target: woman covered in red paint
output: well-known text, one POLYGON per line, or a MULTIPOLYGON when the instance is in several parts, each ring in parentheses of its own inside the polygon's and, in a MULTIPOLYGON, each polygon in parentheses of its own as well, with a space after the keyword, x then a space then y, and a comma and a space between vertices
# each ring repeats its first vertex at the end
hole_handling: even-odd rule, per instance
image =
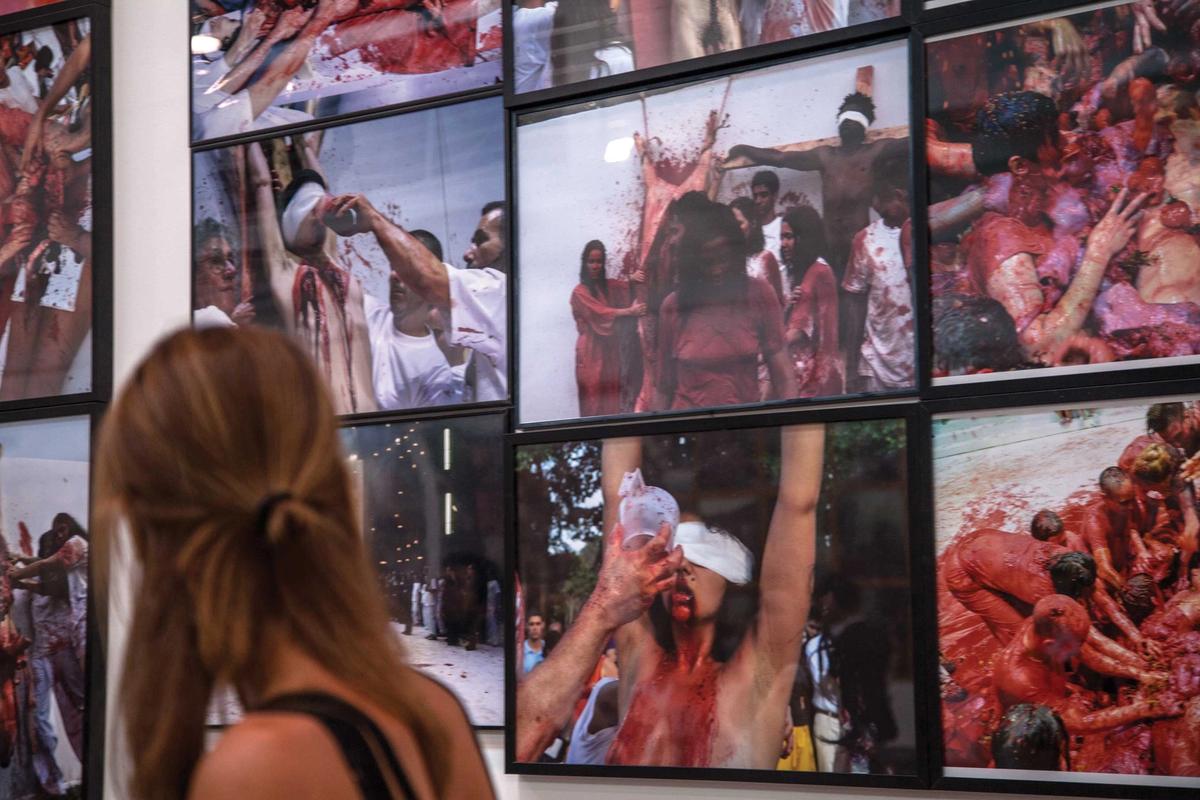
POLYGON ((579 336, 576 345, 576 377, 579 399, 579 414, 586 417, 615 414, 620 411, 620 359, 617 319, 643 316, 647 310, 644 302, 630 302, 632 283, 644 282, 644 273, 636 272, 631 280, 609 279, 606 274, 606 247, 600 240, 592 240, 586 244, 581 255, 580 282, 572 291, 570 303, 579 336))
POLYGON ((662 304, 659 315, 658 352, 660 371, 656 392, 656 410, 687 409, 751 403, 761 400, 758 377, 759 358, 765 363, 771 383, 766 400, 796 397, 795 383, 784 346, 783 321, 777 295, 767 282, 747 275, 745 265, 746 241, 730 208, 711 202, 696 211, 682 239, 677 288, 662 304))
POLYGON ((786 313, 786 336, 789 354, 797 386, 796 397, 819 397, 843 394, 844 389, 844 366, 838 344, 838 305, 837 282, 831 267, 824 257, 826 250, 825 228, 820 215, 811 206, 798 206, 785 213, 781 227, 781 252, 793 287, 786 313))
POLYGON ((747 247, 746 270, 750 276, 767 281, 776 292, 782 305, 784 301, 784 293, 779 263, 774 254, 766 245, 762 226, 757 220, 754 201, 751 197, 739 196, 728 204, 746 240, 747 247))

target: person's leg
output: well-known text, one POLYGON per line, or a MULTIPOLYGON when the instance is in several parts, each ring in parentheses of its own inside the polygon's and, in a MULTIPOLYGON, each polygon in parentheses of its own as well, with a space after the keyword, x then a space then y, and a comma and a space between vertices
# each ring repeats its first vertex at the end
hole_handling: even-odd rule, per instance
POLYGON ((62 774, 54 756, 57 740, 51 720, 51 697, 54 680, 53 668, 49 658, 40 656, 30 659, 30 665, 33 673, 34 695, 35 700, 34 719, 33 766, 39 784, 48 795, 62 794, 62 774))
POLYGON ((72 648, 65 648, 55 653, 52 657, 55 696, 58 703, 66 734, 73 750, 82 763, 84 759, 83 741, 86 682, 83 670, 72 648))

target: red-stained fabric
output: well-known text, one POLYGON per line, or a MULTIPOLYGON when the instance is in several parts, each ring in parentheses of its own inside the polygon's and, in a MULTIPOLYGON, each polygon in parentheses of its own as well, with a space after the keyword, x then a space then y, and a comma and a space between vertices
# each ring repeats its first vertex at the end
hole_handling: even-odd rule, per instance
POLYGON ((787 309, 786 324, 786 338, 789 343, 789 353, 796 373, 797 397, 805 398, 838 395, 844 392, 843 362, 838 347, 838 308, 837 281, 831 268, 824 260, 818 260, 810 266, 800 284, 793 289, 792 302, 787 309))
POLYGON ((757 358, 761 354, 769 359, 784 346, 782 312, 773 289, 765 281, 748 278, 744 300, 703 305, 685 315, 679 310, 677 293, 670 295, 659 310, 659 361, 664 381, 676 387, 669 408, 686 409, 758 402, 757 358))
POLYGON ((444 5, 439 23, 433 24, 419 12, 405 9, 391 10, 345 20, 335 28, 328 45, 331 52, 337 54, 346 50, 339 40, 354 41, 364 40, 370 43, 358 49, 362 57, 380 70, 396 74, 419 74, 440 72, 451 68, 473 65, 476 55, 476 33, 477 21, 473 0, 449 0, 444 5))
POLYGON ((576 377, 581 417, 614 414, 620 411, 621 370, 620 366, 620 344, 615 327, 618 309, 628 305, 628 282, 609 279, 606 294, 593 295, 589 289, 581 284, 576 286, 571 295, 570 303, 578 334, 575 352, 576 362, 576 377))
POLYGON ((1027 253, 1036 257, 1047 254, 1053 249, 1054 241, 1050 231, 1040 228, 1032 228, 1014 218, 993 212, 986 212, 975 224, 963 242, 964 249, 967 254, 967 267, 974 284, 975 291, 980 294, 987 294, 987 283, 992 274, 1007 260, 1018 254, 1027 253))

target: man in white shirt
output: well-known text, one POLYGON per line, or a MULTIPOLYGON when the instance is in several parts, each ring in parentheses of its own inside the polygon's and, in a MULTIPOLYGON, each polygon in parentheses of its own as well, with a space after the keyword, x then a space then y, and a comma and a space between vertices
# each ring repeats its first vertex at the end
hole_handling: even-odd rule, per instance
POLYGON ((468 268, 458 269, 440 260, 414 236, 379 212, 363 195, 344 195, 334 201, 335 214, 347 215, 353 210, 356 221, 349 230, 356 233, 374 233, 397 278, 427 302, 441 310, 447 322, 448 344, 472 350, 467 372, 467 401, 486 402, 507 399, 507 253, 505 231, 506 208, 504 201, 493 201, 484 206, 470 246, 464 255, 468 268))
MULTIPOLYGON (((772 253, 780 264, 783 264, 780 247, 782 218, 776 211, 780 182, 776 173, 767 169, 754 173, 751 182, 751 193, 757 217, 757 222, 761 225, 764 239, 764 249, 772 253)), ((789 297, 791 288, 786 269, 782 269, 782 275, 784 286, 784 296, 789 297)))
MULTIPOLYGON (((428 323, 433 307, 413 291, 392 271, 389 280, 388 303, 383 303, 368 294, 363 297, 371 343, 373 385, 381 408, 387 410, 417 408, 462 402, 464 382, 460 373, 451 367, 428 323)), ((430 232, 412 231, 413 236, 424 243, 440 259, 441 245, 430 232)))
POLYGON ((551 63, 550 42, 558 0, 520 0, 513 8, 512 21, 515 41, 514 64, 515 91, 519 93, 548 88, 553 85, 551 63))

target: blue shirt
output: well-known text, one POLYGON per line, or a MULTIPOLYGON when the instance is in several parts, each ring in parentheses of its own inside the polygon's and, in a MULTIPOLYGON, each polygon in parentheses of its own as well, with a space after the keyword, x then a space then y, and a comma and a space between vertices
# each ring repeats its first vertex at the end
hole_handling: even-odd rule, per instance
POLYGON ((545 645, 544 641, 540 650, 534 650, 531 648, 528 639, 523 644, 523 672, 527 674, 544 661, 545 655, 545 645))

